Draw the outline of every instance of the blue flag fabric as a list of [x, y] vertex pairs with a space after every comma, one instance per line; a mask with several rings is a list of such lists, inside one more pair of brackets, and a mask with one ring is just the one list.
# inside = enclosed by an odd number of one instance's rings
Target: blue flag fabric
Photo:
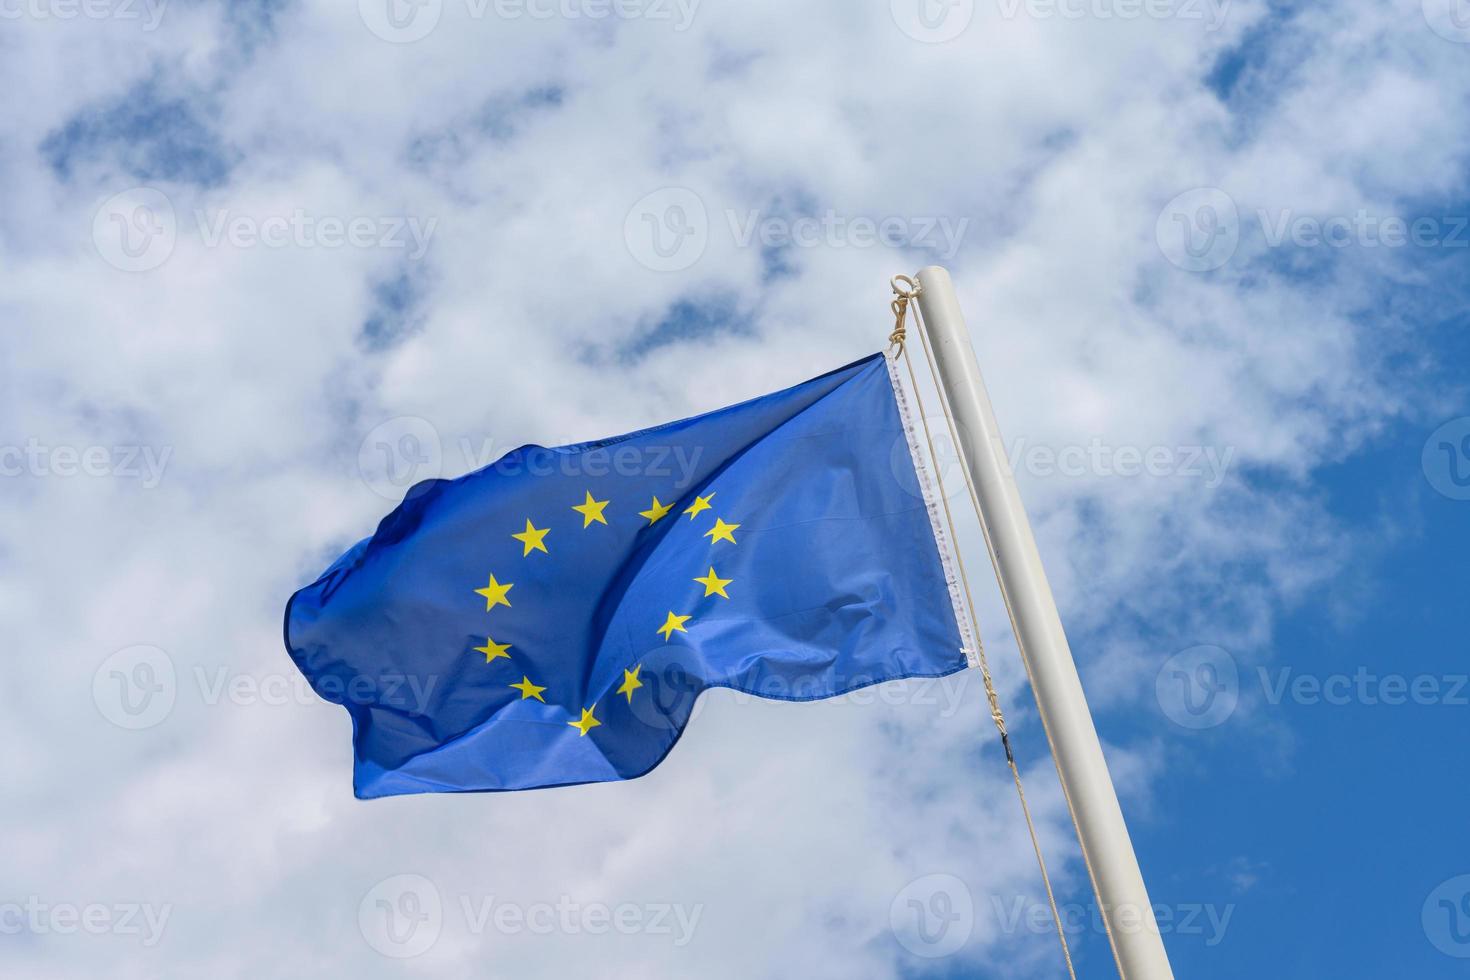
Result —
[[422, 792], [511, 790], [633, 778], [652, 770], [676, 744], [701, 690], [719, 686], [790, 701], [824, 698], [896, 678], [941, 676], [966, 667], [970, 635], [905, 426], [887, 361], [880, 353], [784, 391], [683, 421], [600, 441], [556, 448], [525, 446], [464, 477], [418, 483], [378, 528], [289, 601], [285, 617], [286, 648], [319, 695], [346, 707], [354, 721], [355, 793], [362, 798]]

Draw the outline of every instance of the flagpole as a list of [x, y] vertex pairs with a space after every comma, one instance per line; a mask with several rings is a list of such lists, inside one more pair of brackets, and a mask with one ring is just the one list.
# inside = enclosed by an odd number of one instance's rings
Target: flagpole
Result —
[[920, 313], [937, 364], [938, 380], [956, 422], [961, 452], [972, 481], [1025, 664], [1122, 980], [1172, 980], [1173, 976], [1105, 758], [978, 365], [950, 275], [943, 267], [929, 266], [918, 273]]

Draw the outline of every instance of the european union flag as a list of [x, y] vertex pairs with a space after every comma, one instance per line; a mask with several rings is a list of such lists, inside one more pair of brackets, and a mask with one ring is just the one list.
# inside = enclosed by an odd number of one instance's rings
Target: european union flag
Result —
[[284, 635], [290, 654], [321, 697], [345, 705], [354, 722], [355, 794], [363, 798], [422, 792], [509, 790], [633, 778], [655, 767], [677, 742], [701, 690], [720, 686], [787, 701], [825, 698], [896, 678], [940, 676], [962, 669], [974, 647], [917, 452], [888, 360], [877, 354], [798, 386], [708, 414], [618, 437], [558, 448], [526, 446], [467, 476], [418, 484], [380, 526], [287, 604]]

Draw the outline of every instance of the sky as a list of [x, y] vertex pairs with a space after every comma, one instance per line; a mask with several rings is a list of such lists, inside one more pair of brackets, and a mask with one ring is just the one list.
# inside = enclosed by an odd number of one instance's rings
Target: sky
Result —
[[[6, 975], [34, 977], [564, 976], [1063, 977], [1025, 827], [975, 672], [800, 705], [710, 691], [678, 747], [654, 773], [630, 782], [515, 794], [353, 799], [349, 719], [300, 680], [279, 638], [285, 599], [373, 527], [417, 478], [466, 473], [523, 444], [580, 442], [702, 412], [818, 375], [886, 343], [890, 276], [938, 262], [952, 271], [1178, 977], [1462, 977], [1470, 956], [1470, 838], [1466, 834], [1464, 547], [1470, 537], [1469, 279], [1470, 11], [1461, 0], [816, 0], [798, 5], [748, 0], [0, 0], [0, 408], [0, 618], [10, 639], [0, 697], [0, 956]], [[1081, 977], [1115, 975], [1024, 673], [972, 521], [958, 537], [979, 589], [979, 618]]]

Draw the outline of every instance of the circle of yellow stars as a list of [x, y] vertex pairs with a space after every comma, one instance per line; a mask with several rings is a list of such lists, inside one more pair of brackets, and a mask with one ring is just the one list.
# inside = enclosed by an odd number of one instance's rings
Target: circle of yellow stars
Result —
[[[539, 528], [528, 516], [523, 530], [509, 535], [522, 545], [522, 558], [530, 558], [534, 552], [550, 555], [546, 540], [551, 527]], [[588, 489], [582, 502], [569, 508], [581, 516], [584, 532], [594, 524], [608, 525], [606, 510], [611, 501], [597, 499]], [[473, 591], [485, 599], [485, 610], [488, 614], [498, 606], [512, 607], [509, 595], [515, 583], [501, 581], [490, 573], [487, 585]], [[726, 588], [734, 583], [732, 578], [722, 578], [711, 563], [706, 574], [691, 579], [704, 587], [703, 599], [713, 596], [730, 599]], [[738, 544], [735, 533], [741, 526], [716, 515], [715, 524], [702, 536], [710, 539], [711, 546], [723, 542]], [[663, 624], [655, 632], [669, 643], [674, 633], [687, 633], [687, 624], [694, 614], [679, 614], [670, 609]], [[647, 509], [638, 511], [638, 516], [646, 520], [644, 527], [652, 527], [671, 513], [677, 501], [663, 502], [655, 495]], [[487, 665], [501, 659], [511, 660], [511, 644], [497, 642], [487, 635], [483, 645], [472, 649], [483, 654]], [[533, 699], [545, 704], [546, 686], [536, 684], [524, 673], [521, 681], [506, 686], [519, 692], [521, 701]], [[623, 671], [623, 680], [616, 692], [632, 703], [634, 692], [643, 686], [640, 664]], [[592, 728], [603, 724], [595, 715], [596, 703], [580, 709], [580, 719], [566, 723], [584, 738]], [[713, 510], [712, 500], [717, 494], [713, 491], [705, 495], [698, 495], [682, 512], [691, 522], [705, 512]]]

